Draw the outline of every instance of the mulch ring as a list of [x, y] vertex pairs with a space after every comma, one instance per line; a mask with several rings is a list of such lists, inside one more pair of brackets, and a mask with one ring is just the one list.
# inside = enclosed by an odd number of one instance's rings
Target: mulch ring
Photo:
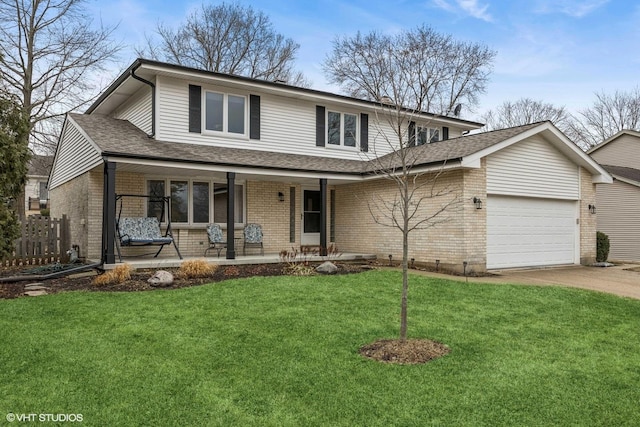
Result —
[[[94, 270], [96, 274], [89, 276], [81, 274], [73, 274], [69, 276], [46, 280], [37, 279], [8, 283], [0, 281], [0, 299], [7, 299], [20, 297], [25, 295], [25, 286], [34, 283], [40, 283], [47, 288], [46, 293], [50, 294], [69, 291], [127, 292], [149, 291], [159, 289], [146, 282], [158, 269], [139, 269], [131, 272], [131, 279], [119, 284], [99, 286], [94, 285], [93, 281], [98, 271]], [[231, 279], [258, 276], [279, 276], [286, 275], [286, 264], [266, 264], [244, 265], [220, 266], [211, 276], [204, 278], [179, 278], [178, 268], [170, 268], [162, 269], [171, 272], [174, 276], [174, 282], [169, 286], [164, 287], [161, 289], [176, 289]], [[357, 273], [369, 269], [368, 266], [359, 264], [339, 263], [337, 274], [344, 274]], [[32, 266], [24, 267], [0, 267], [0, 277], [18, 276], [26, 270], [33, 268]]]
[[360, 354], [365, 357], [381, 362], [397, 364], [422, 364], [446, 355], [450, 352], [450, 348], [439, 342], [426, 339], [408, 339], [404, 341], [397, 339], [391, 340], [387, 339], [377, 341], [360, 348]]

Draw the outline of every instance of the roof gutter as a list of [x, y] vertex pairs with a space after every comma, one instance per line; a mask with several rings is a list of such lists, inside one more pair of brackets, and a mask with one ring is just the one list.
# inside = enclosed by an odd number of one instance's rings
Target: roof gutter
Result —
[[154, 83], [143, 78], [135, 74], [135, 71], [143, 64], [138, 63], [135, 67], [131, 69], [130, 73], [131, 77], [148, 85], [151, 87], [151, 95], [152, 101], [151, 99], [152, 106], [151, 104], [152, 112], [151, 110], [152, 115], [151, 120], [151, 133], [146, 135], [150, 138], [155, 138], [156, 108], [156, 87]]

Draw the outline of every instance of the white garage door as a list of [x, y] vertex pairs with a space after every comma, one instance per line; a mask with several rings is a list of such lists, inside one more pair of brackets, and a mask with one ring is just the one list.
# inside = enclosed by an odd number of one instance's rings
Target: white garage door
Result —
[[487, 200], [487, 268], [502, 268], [570, 264], [575, 262], [577, 229], [576, 220], [576, 201], [513, 197], [489, 196]]

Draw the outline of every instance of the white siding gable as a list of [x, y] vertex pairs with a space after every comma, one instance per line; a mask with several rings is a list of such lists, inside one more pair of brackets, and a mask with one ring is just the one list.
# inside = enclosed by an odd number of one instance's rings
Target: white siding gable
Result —
[[152, 117], [151, 94], [151, 88], [146, 85], [119, 107], [113, 114], [113, 118], [127, 120], [147, 134], [150, 134], [152, 130]]
[[491, 194], [512, 195], [575, 200], [579, 199], [579, 167], [561, 153], [557, 149], [540, 137], [532, 137], [514, 144], [487, 157], [487, 192]]
[[67, 118], [64, 127], [58, 148], [49, 184], [49, 189], [53, 189], [101, 164], [102, 160], [98, 149], [77, 126], [73, 119]]

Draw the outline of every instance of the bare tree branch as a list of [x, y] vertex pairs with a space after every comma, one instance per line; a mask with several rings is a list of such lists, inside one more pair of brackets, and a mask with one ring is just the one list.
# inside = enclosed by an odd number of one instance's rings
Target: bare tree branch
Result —
[[31, 145], [43, 144], [49, 149], [56, 144], [51, 136], [59, 133], [50, 131], [57, 126], [58, 118], [68, 111], [78, 109], [86, 105], [99, 94], [102, 89], [96, 85], [94, 73], [104, 70], [104, 66], [117, 55], [122, 46], [111, 41], [115, 27], [93, 26], [90, 16], [83, 10], [84, 0], [0, 0], [0, 80], [5, 90], [19, 96], [22, 107], [30, 118]]
[[253, 78], [274, 81], [284, 81], [289, 84], [307, 88], [311, 84], [300, 72], [294, 70], [293, 65], [299, 45], [292, 40], [276, 32], [268, 17], [262, 12], [254, 10], [250, 5], [246, 7], [236, 3], [223, 3], [216, 6], [203, 4], [200, 9], [188, 16], [186, 21], [174, 30], [165, 24], [159, 24], [156, 29], [158, 39], [148, 36], [146, 47], [136, 49], [139, 55], [181, 65], [217, 72], [240, 75]]
[[640, 88], [637, 87], [629, 92], [617, 91], [612, 94], [596, 93], [596, 99], [591, 107], [581, 110], [572, 124], [571, 135], [583, 148], [587, 149], [600, 143], [622, 130], [640, 130]]
[[535, 100], [528, 98], [521, 98], [515, 101], [505, 101], [494, 110], [490, 110], [481, 117], [481, 121], [485, 123], [483, 130], [488, 131], [513, 127], [549, 120], [557, 127], [565, 133], [569, 132], [574, 117], [568, 112], [564, 106], [559, 107], [550, 103], [546, 103], [540, 100]]
[[341, 37], [334, 39], [332, 51], [322, 65], [330, 82], [340, 85], [345, 92], [352, 96], [377, 101], [386, 96], [391, 97], [397, 104], [402, 98], [404, 107], [418, 111], [428, 111], [438, 114], [448, 115], [457, 104], [464, 104], [471, 109], [478, 103], [478, 96], [485, 92], [491, 66], [495, 53], [483, 45], [456, 41], [451, 36], [440, 34], [428, 27], [422, 26], [412, 30], [402, 32], [395, 36], [386, 35], [375, 31], [365, 35], [358, 33], [352, 37]]

